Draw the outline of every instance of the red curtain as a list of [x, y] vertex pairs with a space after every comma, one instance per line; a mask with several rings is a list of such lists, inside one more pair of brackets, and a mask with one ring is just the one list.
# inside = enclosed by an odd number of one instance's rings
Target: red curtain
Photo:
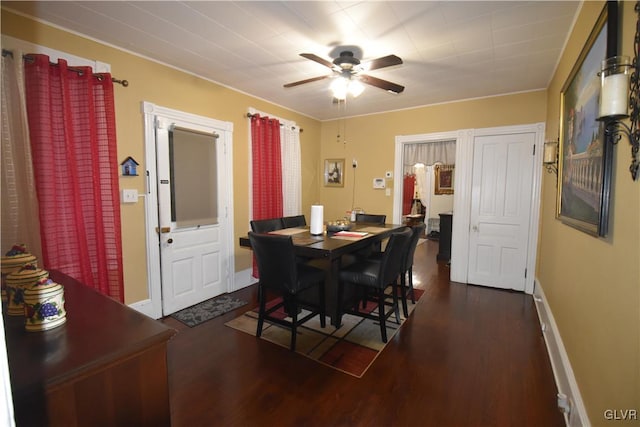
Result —
[[[272, 119], [254, 114], [251, 119], [252, 163], [252, 220], [282, 217], [283, 213], [282, 174], [280, 133], [280, 122], [276, 119]], [[253, 276], [258, 278], [257, 267], [254, 257], [253, 268]]]
[[110, 74], [94, 75], [89, 67], [68, 67], [65, 60], [52, 65], [46, 55], [30, 55], [25, 61], [25, 75], [27, 108], [40, 220], [44, 268], [59, 270], [77, 279], [83, 283], [119, 301], [124, 302], [120, 208], [113, 86]]
[[403, 203], [402, 214], [406, 215], [410, 214], [412, 206], [414, 195], [415, 182], [416, 180], [415, 175], [406, 174], [404, 177], [403, 188]]
[[281, 217], [283, 213], [282, 176], [280, 132], [280, 124], [278, 120], [260, 116], [256, 114], [251, 118], [252, 146], [252, 181], [253, 219], [265, 219]]

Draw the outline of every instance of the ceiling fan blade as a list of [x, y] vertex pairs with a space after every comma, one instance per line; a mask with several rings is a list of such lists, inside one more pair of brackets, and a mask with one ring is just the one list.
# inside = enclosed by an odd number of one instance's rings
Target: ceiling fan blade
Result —
[[299, 81], [286, 84], [284, 84], [284, 87], [287, 88], [296, 86], [308, 83], [325, 79], [331, 77], [328, 75], [324, 76], [320, 76], [307, 79]]
[[395, 55], [390, 55], [383, 57], [379, 58], [366, 62], [363, 67], [366, 70], [373, 70], [391, 66], [398, 65], [402, 64], [403, 62], [401, 58]]
[[359, 77], [362, 82], [397, 94], [401, 93], [404, 89], [404, 86], [399, 85], [391, 82], [374, 77], [368, 75], [364, 75], [360, 74]]
[[333, 63], [318, 56], [314, 54], [308, 53], [302, 53], [299, 55], [305, 58], [316, 62], [327, 67], [332, 69], [334, 68], [334, 64]]

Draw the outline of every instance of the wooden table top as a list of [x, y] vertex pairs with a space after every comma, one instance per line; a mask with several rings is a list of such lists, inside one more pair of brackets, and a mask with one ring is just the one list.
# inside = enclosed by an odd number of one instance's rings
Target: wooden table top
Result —
[[[295, 246], [296, 254], [303, 256], [317, 258], [335, 258], [368, 246], [373, 242], [387, 237], [393, 232], [404, 227], [404, 225], [392, 224], [379, 225], [375, 224], [360, 223], [348, 231], [359, 233], [368, 233], [362, 237], [342, 236], [338, 233], [326, 232], [318, 236], [314, 236], [310, 234], [308, 226], [304, 227], [276, 230], [273, 234], [287, 235], [291, 235]], [[250, 248], [248, 236], [244, 236], [240, 238], [240, 246]]]

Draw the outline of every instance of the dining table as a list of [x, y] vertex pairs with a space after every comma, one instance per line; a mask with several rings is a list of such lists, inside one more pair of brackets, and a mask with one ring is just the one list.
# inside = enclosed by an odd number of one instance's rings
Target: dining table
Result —
[[[353, 254], [389, 237], [394, 232], [405, 227], [405, 225], [393, 224], [353, 223], [350, 229], [335, 232], [325, 231], [319, 235], [311, 235], [309, 226], [282, 229], [269, 232], [269, 234], [290, 235], [293, 241], [295, 254], [301, 258], [308, 258], [312, 262], [318, 261], [317, 265], [321, 265], [326, 269], [325, 286], [325, 308], [331, 324], [337, 328], [341, 327], [341, 308], [339, 302], [339, 273], [346, 255]], [[241, 247], [251, 248], [248, 236], [241, 236], [239, 242]]]

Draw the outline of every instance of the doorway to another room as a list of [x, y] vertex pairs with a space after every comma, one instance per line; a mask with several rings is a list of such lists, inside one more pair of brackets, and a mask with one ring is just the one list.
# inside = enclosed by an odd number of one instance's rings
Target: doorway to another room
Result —
[[411, 224], [418, 222], [424, 222], [426, 226], [426, 236], [433, 240], [438, 240], [440, 236], [440, 214], [453, 212], [453, 188], [455, 168], [455, 149], [456, 139], [451, 140], [440, 140], [403, 145], [403, 165], [402, 214], [404, 222]]
[[[393, 221], [399, 223], [406, 219], [406, 209], [413, 209], [414, 199], [418, 198], [425, 207], [425, 217], [429, 233], [441, 225], [443, 213], [451, 226], [450, 265], [450, 281], [521, 290], [531, 294], [534, 287], [540, 200], [540, 187], [542, 164], [541, 152], [544, 136], [544, 123], [480, 129], [467, 129], [451, 132], [396, 136], [394, 174], [399, 177], [414, 172], [417, 183], [416, 163], [408, 154], [413, 146], [427, 145], [445, 141], [453, 141], [455, 155], [451, 161], [448, 157], [441, 165], [435, 159], [432, 173], [426, 173], [422, 176], [433, 179], [432, 183], [413, 184], [413, 193], [409, 195], [410, 181], [405, 194], [405, 181], [398, 179], [394, 181]], [[486, 163], [478, 163], [474, 157], [474, 148], [481, 143], [496, 147], [495, 152], [507, 153], [495, 158], [491, 167], [485, 167]], [[490, 195], [503, 198], [507, 203], [497, 203], [495, 214], [489, 221], [477, 213], [477, 209], [485, 209]], [[496, 228], [503, 230], [520, 230], [508, 238], [489, 247], [481, 237], [489, 237]], [[437, 205], [436, 198], [436, 185], [447, 192], [452, 192], [452, 205]], [[500, 222], [511, 216], [512, 212], [506, 212], [518, 202], [517, 222], [500, 228]], [[515, 281], [515, 270], [502, 267], [516, 265], [514, 258], [517, 254], [519, 279]], [[429, 228], [429, 217], [434, 215], [442, 216], [437, 226], [435, 220]], [[416, 197], [416, 187], [423, 189], [424, 195]], [[494, 185], [497, 181], [503, 184], [503, 191]], [[436, 166], [441, 176], [436, 178]], [[482, 166], [484, 173], [477, 173]], [[447, 176], [441, 180], [444, 170]], [[498, 211], [505, 213], [501, 218]], [[529, 203], [524, 203], [524, 198], [528, 199]]]

